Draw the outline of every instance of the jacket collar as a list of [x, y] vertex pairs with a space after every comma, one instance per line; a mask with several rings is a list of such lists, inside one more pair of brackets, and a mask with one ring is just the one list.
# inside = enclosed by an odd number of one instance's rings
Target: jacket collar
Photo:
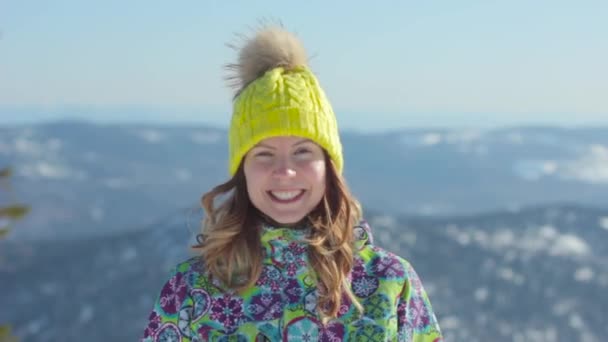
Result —
[[[292, 227], [287, 227], [279, 225], [274, 225], [264, 221], [261, 226], [261, 240], [263, 244], [268, 244], [272, 240], [277, 239], [282, 241], [285, 243], [295, 242], [306, 243], [305, 239], [309, 237], [311, 230], [310, 226], [303, 225], [299, 225]], [[367, 221], [362, 220], [352, 228], [354, 229], [355, 246], [360, 249], [367, 245], [373, 245], [373, 237], [371, 229]]]

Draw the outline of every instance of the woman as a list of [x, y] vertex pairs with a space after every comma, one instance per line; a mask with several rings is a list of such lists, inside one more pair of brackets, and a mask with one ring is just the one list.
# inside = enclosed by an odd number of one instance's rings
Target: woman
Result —
[[[241, 49], [238, 63], [227, 66], [237, 74], [232, 77], [236, 91], [229, 135], [229, 168], [231, 179], [203, 196], [202, 203], [207, 214], [196, 250], [197, 256], [177, 265], [162, 289], [144, 332], [144, 341], [441, 341], [440, 328], [420, 279], [407, 261], [374, 245], [369, 227], [362, 219], [358, 201], [350, 194], [343, 176], [342, 147], [333, 110], [316, 78], [307, 66], [305, 50], [295, 36], [280, 27], [260, 29]], [[216, 205], [216, 199], [221, 196], [224, 200]]]

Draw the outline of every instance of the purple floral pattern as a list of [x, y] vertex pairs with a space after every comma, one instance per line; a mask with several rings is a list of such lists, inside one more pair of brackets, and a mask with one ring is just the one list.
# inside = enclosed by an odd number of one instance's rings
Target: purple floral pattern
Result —
[[409, 310], [407, 311], [408, 319], [412, 326], [416, 330], [422, 330], [430, 323], [431, 317], [426, 309], [427, 305], [421, 297], [412, 297], [409, 301]]
[[165, 313], [170, 315], [175, 314], [179, 311], [181, 304], [185, 297], [187, 292], [186, 284], [182, 282], [183, 278], [183, 274], [179, 273], [174, 276], [166, 283], [161, 292], [160, 299], [160, 306]]
[[144, 338], [148, 338], [152, 336], [157, 331], [160, 326], [162, 322], [162, 316], [158, 315], [156, 311], [152, 311], [148, 319], [148, 324], [144, 331], [144, 335], [143, 336]]
[[283, 274], [281, 272], [276, 266], [272, 265], [268, 265], [262, 270], [262, 274], [256, 283], [257, 286], [262, 287], [268, 288], [274, 292], [282, 291], [286, 285], [286, 281]]
[[369, 276], [361, 276], [359, 277], [354, 277], [352, 281], [352, 285], [353, 291], [355, 295], [361, 298], [366, 298], [375, 293], [378, 288], [379, 284], [379, 279]]
[[405, 270], [403, 265], [397, 258], [391, 257], [388, 255], [384, 256], [380, 255], [372, 260], [372, 270], [375, 276], [381, 279], [391, 279], [402, 278], [405, 274]]
[[351, 277], [361, 277], [366, 275], [366, 270], [365, 265], [366, 267], [364, 260], [360, 258], [355, 258], [354, 260], [354, 264], [353, 269], [351, 272]]
[[333, 322], [324, 327], [322, 327], [319, 339], [320, 342], [339, 342], [344, 340], [345, 336], [345, 325], [340, 322]]
[[279, 318], [282, 314], [283, 303], [282, 302], [282, 296], [278, 294], [263, 293], [253, 296], [251, 299], [251, 303], [249, 307], [250, 312], [252, 317], [257, 321], [263, 321], [275, 319]]
[[302, 299], [304, 292], [304, 288], [297, 279], [289, 279], [287, 282], [286, 289], [285, 287], [284, 292], [287, 297], [288, 303], [291, 304], [297, 303]]
[[296, 242], [292, 242], [288, 244], [283, 253], [276, 255], [275, 260], [285, 269], [288, 276], [292, 277], [299, 273], [299, 270], [305, 267], [307, 263], [304, 257], [306, 253], [307, 249], [303, 246]]
[[227, 331], [232, 331], [238, 324], [244, 315], [243, 308], [243, 299], [226, 294], [222, 296], [214, 299], [212, 301], [210, 318], [222, 324]]

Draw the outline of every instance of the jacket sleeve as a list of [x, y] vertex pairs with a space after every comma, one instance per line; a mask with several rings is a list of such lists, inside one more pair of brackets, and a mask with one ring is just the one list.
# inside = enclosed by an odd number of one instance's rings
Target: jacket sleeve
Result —
[[192, 304], [192, 300], [189, 294], [189, 288], [187, 284], [186, 274], [177, 268], [174, 269], [169, 278], [164, 284], [155, 302], [152, 310], [149, 315], [147, 324], [143, 334], [142, 342], [172, 341], [191, 342], [192, 336], [190, 329], [190, 319]]
[[414, 269], [410, 264], [406, 262], [407, 279], [398, 301], [397, 313], [398, 317], [398, 327], [399, 341], [408, 342], [439, 342], [444, 340], [436, 316], [433, 311], [432, 305], [419, 277]]

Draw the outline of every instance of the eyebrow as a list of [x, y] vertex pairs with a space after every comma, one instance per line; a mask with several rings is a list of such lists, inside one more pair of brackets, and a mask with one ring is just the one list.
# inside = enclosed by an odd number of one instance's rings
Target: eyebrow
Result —
[[[253, 147], [262, 147], [274, 150], [276, 149], [275, 147], [268, 145], [265, 144], [260, 142]], [[308, 139], [303, 139], [293, 144], [292, 146], [297, 146], [305, 143], [312, 142], [312, 140]]]

